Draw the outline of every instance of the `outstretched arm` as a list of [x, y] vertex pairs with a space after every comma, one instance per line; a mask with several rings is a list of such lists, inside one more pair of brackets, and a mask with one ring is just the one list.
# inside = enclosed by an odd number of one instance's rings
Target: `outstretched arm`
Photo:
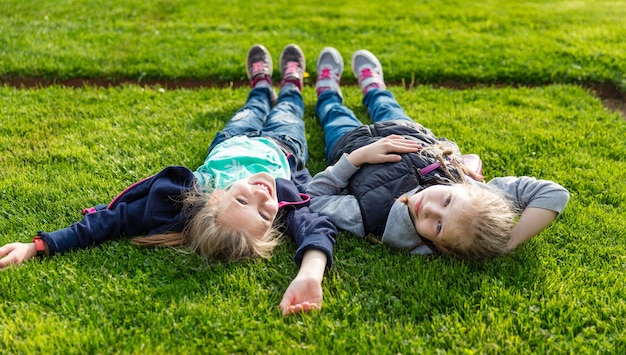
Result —
[[[298, 274], [288, 287], [279, 305], [284, 315], [292, 313], [307, 312], [313, 309], [321, 309], [322, 291], [321, 284], [325, 270], [332, 268], [332, 254], [337, 234], [337, 230], [328, 217], [312, 211], [306, 204], [307, 199], [303, 199], [303, 205], [299, 207], [291, 206], [286, 207], [281, 215], [282, 232], [293, 239], [297, 247], [294, 259], [299, 268]], [[285, 198], [291, 193], [289, 200], [293, 201], [296, 196], [304, 197], [296, 188], [292, 181], [283, 179], [277, 179], [277, 187]]]
[[508, 244], [510, 250], [514, 249], [538, 234], [552, 223], [555, 219], [565, 208], [569, 199], [569, 193], [564, 187], [552, 181], [546, 180], [541, 180], [531, 177], [521, 176], [523, 177], [509, 177], [495, 178], [487, 183], [487, 185], [501, 190], [509, 196], [521, 212], [520, 218], [512, 230], [511, 239]]
[[[304, 253], [298, 274], [286, 291], [282, 300], [279, 305], [284, 315], [309, 311], [313, 309], [322, 309], [322, 289], [321, 284], [325, 270], [328, 264], [329, 258], [328, 254], [318, 249], [307, 249]], [[363, 164], [372, 164], [399, 161], [401, 157], [394, 153], [405, 153], [417, 151], [419, 147], [418, 143], [396, 135], [386, 137], [372, 144], [353, 151], [347, 158], [353, 166], [352, 172], [347, 173], [347, 178]], [[332, 196], [348, 183], [329, 178], [316, 178], [310, 184], [311, 190], [307, 187], [307, 194], [312, 192], [313, 201], [327, 194]], [[292, 223], [298, 218], [289, 218], [288, 228], [303, 225], [300, 223]], [[302, 247], [298, 232], [294, 236], [298, 245]], [[311, 206], [315, 205], [312, 200]], [[335, 230], [333, 237], [337, 234]], [[309, 233], [304, 233], [308, 237]]]
[[520, 217], [517, 223], [514, 227], [511, 234], [511, 238], [508, 244], [509, 250], [513, 250], [539, 233], [551, 224], [554, 219], [558, 216], [557, 212], [546, 209], [534, 207], [527, 207], [520, 216]]
[[314, 309], [318, 310], [322, 308], [323, 291], [321, 285], [327, 261], [327, 255], [319, 250], [311, 249], [305, 252], [300, 269], [295, 279], [291, 282], [284, 295], [279, 305], [283, 315], [296, 314], [302, 312], [308, 312]]

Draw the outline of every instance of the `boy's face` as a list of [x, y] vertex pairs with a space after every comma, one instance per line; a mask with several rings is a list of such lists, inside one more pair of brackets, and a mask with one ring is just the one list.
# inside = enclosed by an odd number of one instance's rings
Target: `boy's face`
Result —
[[278, 212], [278, 204], [275, 179], [270, 175], [266, 173], [258, 173], [239, 180], [232, 184], [228, 190], [218, 190], [212, 195], [219, 199], [218, 206], [220, 213], [220, 221], [223, 226], [252, 236], [261, 239], [270, 228]]
[[434, 185], [423, 190], [409, 197], [407, 204], [411, 218], [416, 230], [420, 235], [434, 243], [437, 248], [444, 252], [448, 249], [462, 244], [462, 236], [461, 231], [468, 228], [460, 224], [460, 220], [467, 220], [467, 218], [458, 218], [471, 211], [472, 201], [465, 188], [460, 185]]

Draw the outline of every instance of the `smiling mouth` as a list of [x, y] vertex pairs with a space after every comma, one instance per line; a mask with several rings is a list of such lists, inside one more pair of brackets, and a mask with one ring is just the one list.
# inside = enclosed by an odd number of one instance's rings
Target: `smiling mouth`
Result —
[[272, 195], [272, 191], [271, 187], [267, 184], [262, 182], [257, 182], [252, 185], [257, 186], [266, 191], [271, 198]]
[[414, 212], [416, 219], [419, 215], [419, 214], [423, 200], [423, 196], [415, 205]]

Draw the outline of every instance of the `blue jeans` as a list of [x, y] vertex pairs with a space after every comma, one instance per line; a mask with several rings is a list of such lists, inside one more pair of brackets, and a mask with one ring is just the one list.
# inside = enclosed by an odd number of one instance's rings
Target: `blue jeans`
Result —
[[[327, 159], [334, 146], [341, 136], [362, 125], [362, 124], [356, 117], [352, 110], [343, 105], [343, 99], [334, 91], [328, 90], [323, 92], [319, 97], [316, 106], [316, 113], [324, 130], [325, 138], [325, 152]], [[371, 89], [363, 99], [363, 104], [367, 107], [369, 115], [374, 123], [391, 120], [412, 120], [404, 111], [398, 103], [392, 93], [384, 89]]]
[[287, 85], [281, 89], [275, 106], [272, 110], [271, 92], [269, 87], [260, 87], [252, 89], [244, 106], [237, 111], [222, 131], [217, 133], [209, 148], [209, 152], [218, 144], [232, 137], [244, 135], [250, 137], [269, 137], [275, 139], [283, 148], [287, 148], [298, 158], [298, 167], [303, 168], [308, 159], [308, 148], [305, 133], [305, 125], [303, 119], [304, 103], [300, 92], [294, 85]]

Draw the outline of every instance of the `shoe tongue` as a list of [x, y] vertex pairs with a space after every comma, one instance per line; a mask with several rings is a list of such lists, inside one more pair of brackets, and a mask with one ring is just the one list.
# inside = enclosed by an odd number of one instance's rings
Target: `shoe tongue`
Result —
[[290, 61], [291, 62], [287, 62], [285, 73], [286, 74], [298, 74], [299, 68], [299, 64], [298, 62]]
[[363, 65], [359, 68], [359, 72], [362, 77], [370, 77], [375, 75], [376, 74], [372, 67], [365, 64], [366, 65]]
[[262, 61], [258, 61], [253, 63], [252, 64], [252, 70], [255, 77], [259, 75], [261, 75], [265, 74], [265, 63]]

